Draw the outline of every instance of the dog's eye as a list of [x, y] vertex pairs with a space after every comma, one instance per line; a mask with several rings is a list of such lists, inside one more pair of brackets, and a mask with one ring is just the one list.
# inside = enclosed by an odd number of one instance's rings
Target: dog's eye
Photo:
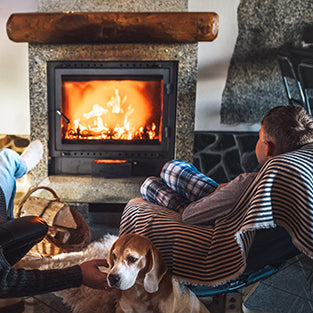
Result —
[[128, 256], [127, 259], [128, 262], [131, 263], [135, 263], [137, 260], [138, 259], [132, 256]]
[[114, 262], [116, 259], [117, 258], [115, 253], [112, 254], [112, 255]]

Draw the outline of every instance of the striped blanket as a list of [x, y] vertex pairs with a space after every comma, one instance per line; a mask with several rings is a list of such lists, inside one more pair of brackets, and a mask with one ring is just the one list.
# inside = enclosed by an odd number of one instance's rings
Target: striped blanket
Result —
[[173, 275], [186, 282], [214, 286], [234, 279], [244, 272], [246, 265], [246, 257], [257, 229], [273, 228], [277, 225], [283, 226], [290, 234], [294, 245], [305, 254], [313, 258], [313, 144], [305, 146], [298, 150], [275, 157], [268, 161], [261, 169], [256, 177], [240, 198], [232, 211], [223, 217], [217, 220], [213, 227], [196, 225], [190, 225], [183, 223], [180, 214], [163, 207], [149, 203], [140, 198], [131, 200], [126, 206], [123, 213], [120, 228], [120, 234], [133, 232], [145, 235], [159, 248], [165, 260]]

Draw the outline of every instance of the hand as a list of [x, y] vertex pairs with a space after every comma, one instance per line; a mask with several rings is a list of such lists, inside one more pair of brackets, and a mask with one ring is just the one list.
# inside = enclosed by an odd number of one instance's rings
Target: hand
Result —
[[216, 191], [222, 188], [228, 184], [229, 183], [221, 183], [223, 184], [219, 184], [219, 186], [214, 190]]
[[101, 266], [108, 267], [108, 262], [104, 259], [95, 259], [93, 260], [87, 261], [81, 264], [80, 265], [81, 270], [82, 274], [82, 284], [94, 289], [110, 289], [108, 285], [107, 278], [107, 274], [103, 272], [100, 271], [98, 267]]

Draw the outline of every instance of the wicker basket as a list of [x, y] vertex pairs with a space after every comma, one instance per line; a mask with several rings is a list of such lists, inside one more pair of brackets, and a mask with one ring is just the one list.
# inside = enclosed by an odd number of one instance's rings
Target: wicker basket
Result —
[[[48, 233], [43, 240], [32, 248], [29, 252], [30, 255], [44, 257], [51, 257], [60, 253], [80, 251], [88, 245], [91, 240], [91, 236], [89, 227], [82, 215], [75, 210], [59, 200], [59, 198], [53, 189], [44, 186], [40, 186], [32, 189], [26, 194], [17, 207], [15, 216], [20, 217], [30, 215], [38, 216], [44, 219], [50, 227]], [[58, 213], [68, 207], [77, 226], [75, 229], [71, 228], [62, 227], [54, 225], [55, 218]], [[52, 194], [53, 198], [52, 200], [30, 195], [39, 189], [43, 189], [48, 191]], [[68, 234], [66, 242], [62, 241], [64, 232]]]

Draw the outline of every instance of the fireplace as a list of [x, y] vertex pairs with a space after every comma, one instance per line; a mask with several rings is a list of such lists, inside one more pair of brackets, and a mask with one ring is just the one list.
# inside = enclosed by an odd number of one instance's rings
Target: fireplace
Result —
[[[39, 139], [43, 142], [44, 148], [43, 158], [31, 173], [31, 184], [50, 186], [60, 195], [63, 201], [71, 203], [126, 203], [129, 199], [140, 196], [140, 186], [147, 176], [156, 171], [166, 159], [175, 158], [193, 162], [194, 125], [198, 45], [198, 41], [213, 41], [218, 33], [218, 15], [214, 12], [188, 12], [188, 0], [175, 0], [163, 1], [139, 0], [135, 2], [95, 0], [75, 2], [70, 0], [58, 1], [41, 0], [36, 13], [12, 14], [7, 23], [7, 32], [10, 39], [16, 42], [29, 42], [30, 132], [32, 140]], [[154, 109], [155, 121], [148, 121], [142, 140], [138, 134], [131, 143], [126, 139], [113, 139], [114, 130], [107, 131], [109, 140], [105, 141], [99, 134], [90, 138], [83, 130], [86, 126], [72, 129], [73, 137], [67, 138], [63, 132], [69, 122], [73, 122], [78, 118], [70, 114], [67, 107], [61, 107], [62, 74], [56, 85], [50, 75], [53, 62], [75, 65], [70, 69], [76, 71], [75, 66], [86, 64], [83, 74], [79, 74], [78, 82], [86, 81], [86, 76], [93, 76], [91, 80], [99, 80], [100, 69], [114, 71], [107, 75], [117, 81], [128, 79], [155, 83], [161, 108]], [[94, 164], [101, 167], [105, 162], [131, 164], [132, 172], [142, 176], [133, 176], [125, 178], [109, 178], [86, 174]], [[123, 93], [118, 86], [109, 97], [124, 99]], [[155, 139], [146, 139], [151, 127], [156, 133]], [[70, 168], [74, 163], [79, 173], [72, 174]], [[59, 96], [51, 86], [51, 79], [54, 86], [58, 85]], [[108, 68], [117, 61], [122, 61], [113, 69]], [[79, 161], [82, 152], [85, 159], [83, 163]], [[66, 72], [71, 81], [74, 74]], [[86, 113], [94, 111], [90, 107]], [[150, 73], [139, 72], [145, 69]], [[123, 70], [123, 79], [119, 76]], [[174, 67], [166, 69], [169, 64]], [[89, 126], [93, 131], [98, 130]]]
[[[111, 170], [107, 173], [108, 163], [116, 168], [116, 177], [127, 174], [133, 176], [157, 175], [164, 163], [174, 157], [175, 137], [178, 61], [47, 61], [49, 129], [49, 174], [93, 174], [97, 176], [112, 177]], [[126, 164], [129, 171], [119, 171], [118, 168]]]
[[[51, 12], [51, 1], [43, 0], [40, 4], [38, 13], [22, 14], [13, 14], [7, 24], [8, 35], [13, 41], [29, 41], [30, 132], [32, 140], [39, 139], [43, 142], [44, 149], [43, 158], [31, 173], [31, 186], [43, 185], [52, 187], [64, 202], [88, 204], [93, 203], [126, 203], [130, 199], [140, 196], [140, 186], [148, 175], [159, 174], [159, 169], [166, 160], [176, 158], [191, 162], [193, 158], [194, 122], [197, 69], [198, 41], [214, 41], [218, 30], [218, 15], [213, 12], [188, 12], [188, 1], [176, 2], [137, 1], [135, 13], [125, 12], [134, 10], [134, 4], [123, 1], [94, 1], [82, 2], [80, 8], [85, 8], [86, 12], [78, 13], [71, 12], [71, 1], [64, 0], [63, 13], [40, 13]], [[113, 88], [104, 102], [92, 100], [89, 108], [78, 116], [72, 113], [63, 90], [67, 91], [68, 85], [83, 85], [95, 81], [102, 83], [109, 80], [121, 82], [128, 80], [148, 85], [149, 92], [157, 95], [157, 99], [151, 110], [152, 120], [148, 118], [145, 126], [137, 125], [144, 130], [131, 139], [115, 136], [117, 130], [111, 125], [106, 125], [106, 120], [100, 111], [101, 121], [95, 116], [98, 108], [103, 113], [107, 110], [107, 102], [123, 104], [136, 105], [130, 95], [125, 95], [120, 86]], [[106, 167], [107, 161], [110, 166], [120, 163], [123, 168], [128, 170], [131, 164], [131, 177], [109, 177], [93, 175], [93, 167], [99, 168]], [[89, 121], [99, 121], [100, 124], [83, 122], [87, 115]], [[155, 133], [150, 140], [150, 132]], [[53, 11], [57, 8], [53, 2]], [[154, 9], [161, 12], [149, 12]]]
[[[195, 97], [196, 91], [198, 44], [185, 44], [101, 44], [68, 44], [57, 45], [29, 44], [30, 92], [31, 140], [40, 139], [44, 145], [44, 154], [41, 161], [31, 173], [31, 182], [33, 186], [42, 185], [51, 187], [61, 196], [63, 201], [71, 203], [126, 203], [129, 199], [140, 196], [140, 187], [145, 178], [150, 174], [144, 173], [140, 176], [131, 175], [131, 177], [113, 178], [102, 177], [86, 174], [53, 174], [60, 161], [60, 156], [63, 163], [71, 163], [70, 159], [65, 158], [65, 154], [82, 153], [74, 150], [57, 150], [56, 145], [52, 153], [51, 139], [54, 135], [49, 115], [53, 114], [54, 119], [59, 123], [57, 128], [60, 132], [64, 117], [56, 112], [51, 113], [51, 84], [47, 81], [52, 79], [48, 73], [48, 65], [54, 62], [70, 64], [76, 64], [92, 60], [92, 64], [114, 62], [118, 60], [123, 64], [169, 64], [173, 62], [178, 66], [177, 75], [177, 86], [176, 109], [174, 113], [173, 130], [169, 125], [167, 130], [163, 124], [168, 119], [167, 112], [162, 112], [162, 139], [169, 146], [168, 153], [174, 150], [173, 157], [192, 162], [193, 154]], [[124, 155], [130, 151], [125, 150], [123, 156], [118, 157], [109, 155], [105, 157], [97, 155], [96, 159], [114, 160], [119, 159], [126, 161], [130, 159]], [[163, 94], [167, 93], [167, 89], [175, 90], [176, 85], [163, 85]], [[97, 145], [94, 141], [82, 146], [92, 146], [94, 150]], [[113, 147], [121, 144], [112, 141], [107, 144]], [[135, 153], [140, 153], [139, 148], [143, 149], [142, 145], [137, 144]], [[60, 111], [66, 118], [71, 119], [59, 106]], [[160, 145], [148, 145], [152, 150], [160, 147]], [[159, 67], [153, 67], [149, 69], [161, 71]], [[98, 151], [84, 151], [90, 155]], [[99, 152], [107, 153], [108, 148], [103, 149]], [[123, 149], [130, 149], [129, 145], [124, 145]], [[140, 161], [149, 160], [149, 156]], [[76, 154], [75, 161], [80, 157]], [[92, 164], [87, 166], [92, 170]], [[131, 163], [132, 167], [134, 172], [133, 161]], [[171, 97], [175, 99], [173, 92]], [[54, 157], [53, 154], [60, 154]], [[141, 154], [146, 152], [141, 150]]]

